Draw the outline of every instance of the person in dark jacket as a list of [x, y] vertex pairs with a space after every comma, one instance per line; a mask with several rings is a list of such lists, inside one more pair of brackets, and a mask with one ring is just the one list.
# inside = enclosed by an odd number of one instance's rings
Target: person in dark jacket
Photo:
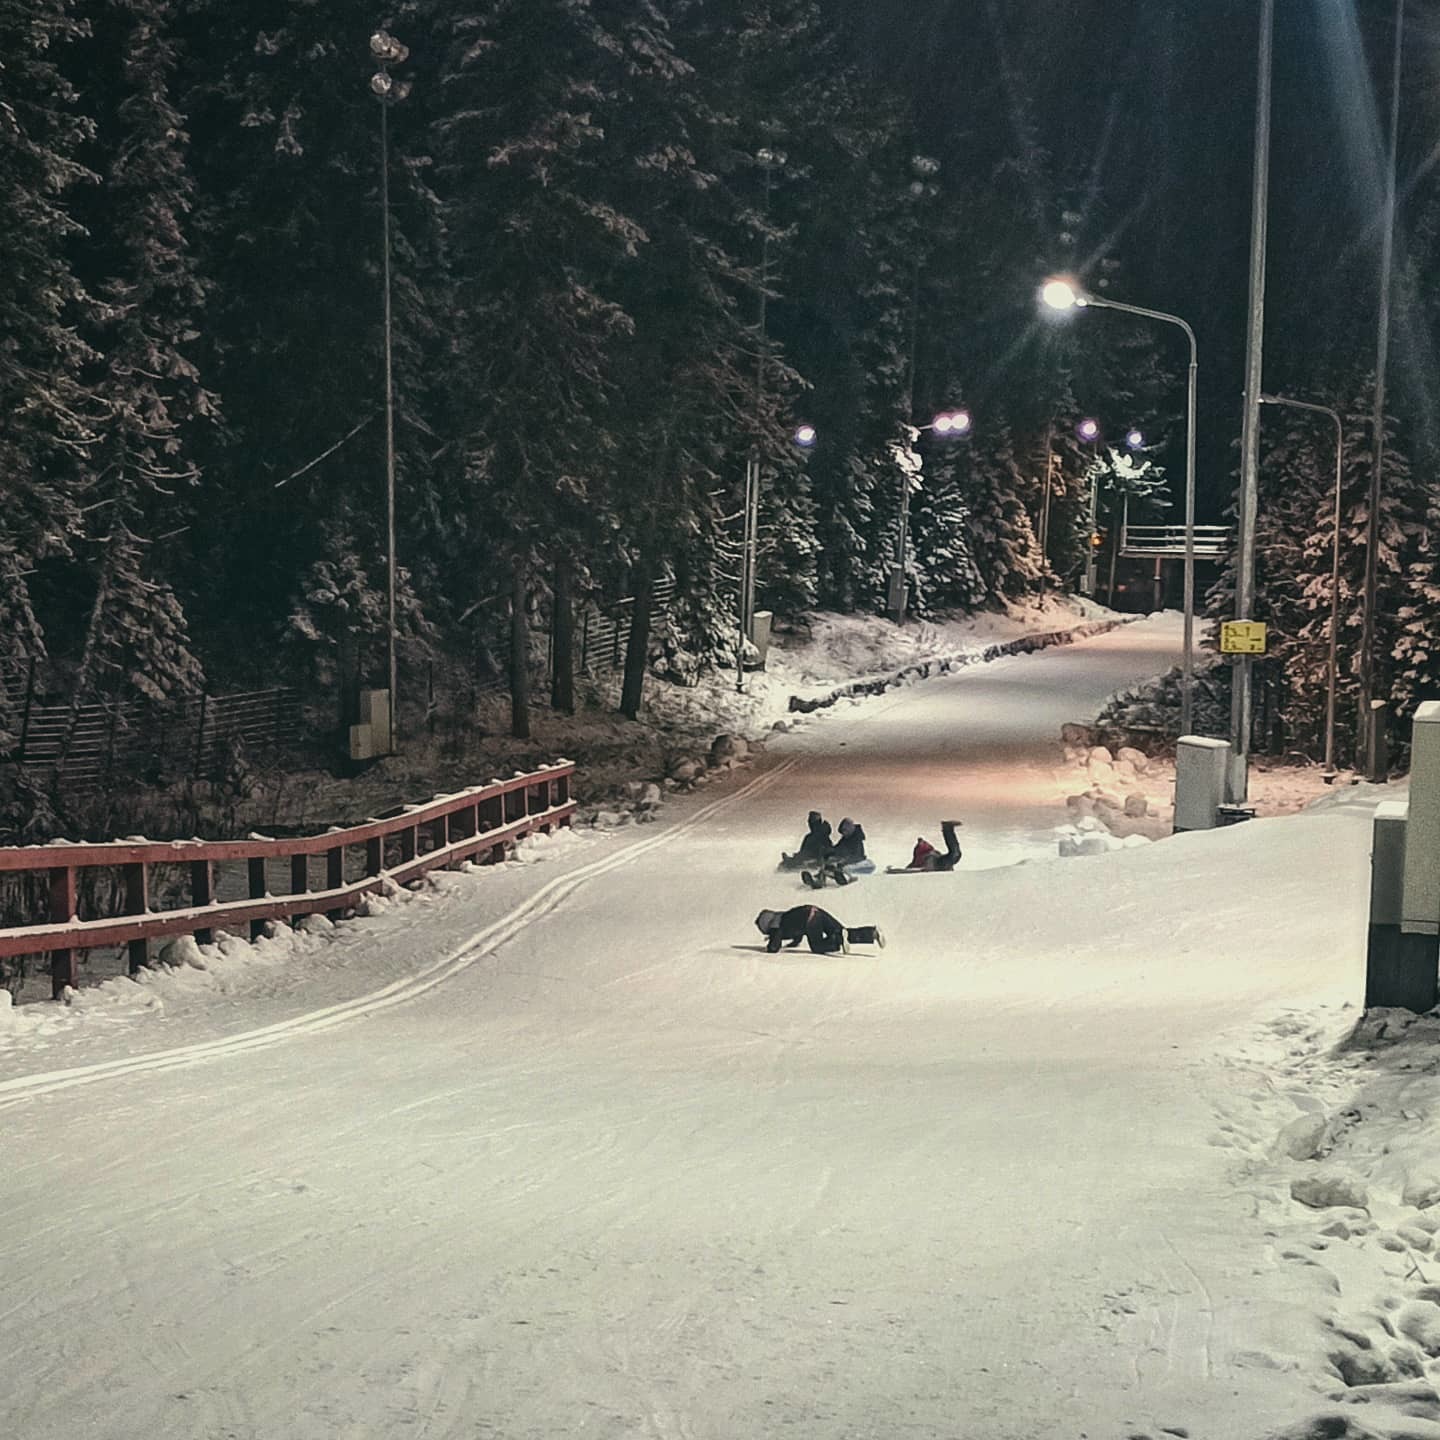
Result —
[[886, 942], [880, 928], [872, 926], [846, 928], [833, 915], [817, 906], [801, 905], [784, 911], [762, 910], [756, 918], [756, 926], [767, 939], [767, 952], [776, 954], [786, 942], [793, 948], [804, 938], [814, 954], [828, 954], [840, 951], [848, 953], [851, 944], [874, 944], [883, 950]]
[[947, 820], [940, 823], [947, 850], [942, 854], [922, 837], [918, 838], [909, 865], [903, 868], [910, 870], [941, 872], [953, 870], [961, 857], [961, 851], [955, 831], [960, 821]]
[[782, 853], [781, 868], [791, 870], [822, 866], [831, 848], [832, 830], [830, 824], [823, 819], [821, 812], [813, 810], [808, 814], [808, 830], [795, 854]]
[[813, 888], [822, 888], [828, 879], [844, 886], [858, 874], [872, 873], [875, 867], [865, 852], [865, 835], [862, 826], [847, 816], [839, 823], [839, 837], [829, 850], [823, 865], [815, 870], [801, 873], [805, 883]]

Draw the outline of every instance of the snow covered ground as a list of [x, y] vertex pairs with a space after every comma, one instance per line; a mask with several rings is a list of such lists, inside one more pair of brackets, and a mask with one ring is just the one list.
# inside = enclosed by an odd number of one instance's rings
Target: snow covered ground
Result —
[[[1429, 1354], [1440, 1346], [1440, 1274], [1427, 1207], [1440, 1194], [1435, 1021], [1374, 1016], [1358, 1034], [1372, 792], [1345, 791], [1300, 814], [1083, 859], [1057, 860], [1053, 827], [1074, 778], [1056, 752], [1058, 726], [1173, 659], [1176, 626], [1160, 617], [1067, 649], [1011, 659], [826, 712], [773, 741], [761, 765], [666, 806], [662, 824], [534, 842], [517, 864], [446, 876], [339, 929], [194, 951], [190, 965], [61, 1006], [0, 1013], [0, 1431], [34, 1440], [421, 1436], [941, 1436], [980, 1440], [1440, 1436]], [[954, 876], [875, 876], [818, 898], [772, 866], [812, 805], [863, 819], [882, 865], [958, 814], [967, 855]], [[750, 922], [757, 909], [819, 899], [849, 924], [880, 923], [889, 945], [835, 957], [765, 953]]]

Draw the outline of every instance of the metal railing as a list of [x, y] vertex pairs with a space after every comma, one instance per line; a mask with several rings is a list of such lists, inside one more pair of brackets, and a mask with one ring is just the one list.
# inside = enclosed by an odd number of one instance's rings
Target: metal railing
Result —
[[[1129, 558], [1183, 558], [1186, 552], [1186, 530], [1184, 525], [1131, 525], [1125, 522], [1122, 526], [1120, 555]], [[1194, 529], [1194, 555], [1200, 559], [1218, 559], [1226, 555], [1234, 546], [1232, 527], [1213, 525], [1196, 525]]]

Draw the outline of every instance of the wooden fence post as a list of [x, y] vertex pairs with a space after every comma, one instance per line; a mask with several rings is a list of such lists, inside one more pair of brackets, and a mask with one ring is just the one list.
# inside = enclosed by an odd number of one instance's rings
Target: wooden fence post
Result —
[[[197, 860], [190, 863], [192, 905], [197, 908], [210, 905], [214, 898], [214, 871], [213, 862], [209, 860]], [[206, 926], [195, 929], [194, 938], [198, 944], [213, 944], [213, 928]]]
[[[147, 866], [143, 861], [124, 866], [126, 914], [143, 915], [148, 911], [148, 881]], [[149, 964], [149, 941], [143, 937], [128, 942], [128, 971], [132, 976]]]
[[[67, 866], [50, 869], [50, 923], [55, 924], [67, 924], [76, 916], [76, 872]], [[52, 979], [52, 999], [61, 1000], [66, 988], [78, 988], [78, 970], [77, 951], [66, 948], [50, 951], [50, 964]]]
[[[326, 851], [326, 888], [333, 891], [344, 885], [344, 847], [338, 846]], [[340, 908], [325, 912], [333, 924], [343, 918], [344, 911]]]
[[[266, 872], [266, 861], [262, 855], [248, 859], [248, 891], [251, 899], [263, 899], [269, 894]], [[253, 941], [262, 934], [266, 922], [262, 919], [255, 919], [250, 922], [250, 936]]]
[[[304, 853], [298, 853], [291, 856], [291, 894], [302, 895], [309, 892], [309, 855]], [[292, 914], [290, 918], [293, 927], [302, 917]]]
[[375, 837], [366, 841], [366, 875], [372, 877], [381, 874], [384, 864], [384, 837]]
[[399, 832], [400, 850], [400, 860], [402, 864], [416, 858], [418, 847], [418, 826], [413, 825]]

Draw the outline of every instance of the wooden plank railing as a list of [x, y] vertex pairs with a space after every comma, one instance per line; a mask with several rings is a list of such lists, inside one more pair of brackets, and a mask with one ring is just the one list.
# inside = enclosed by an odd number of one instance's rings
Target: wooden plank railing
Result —
[[[38, 846], [0, 848], [0, 871], [48, 875], [49, 914], [45, 922], [0, 929], [0, 958], [49, 953], [54, 998], [78, 984], [78, 955], [85, 950], [105, 946], [127, 946], [130, 974], [147, 964], [150, 940], [189, 933], [201, 943], [211, 943], [215, 929], [249, 925], [252, 939], [268, 921], [322, 912], [335, 919], [362, 897], [390, 881], [402, 885], [433, 869], [453, 866], [479, 855], [485, 864], [504, 859], [507, 848], [524, 835], [569, 825], [575, 810], [572, 789], [574, 762], [564, 761], [401, 809], [398, 813], [318, 835], [281, 839], [258, 837], [228, 841], [120, 842], [96, 844], [59, 842]], [[77, 914], [77, 872], [91, 867], [116, 869], [123, 873], [122, 914], [81, 919]], [[150, 910], [150, 867], [189, 865], [189, 906]], [[222, 902], [216, 896], [216, 866], [246, 861], [249, 898]], [[290, 859], [290, 892], [273, 895], [268, 888], [267, 861]], [[356, 880], [345, 881], [345, 853], [354, 846], [364, 848], [364, 874]], [[310, 889], [309, 859], [323, 854], [327, 878], [323, 889]], [[386, 865], [386, 841], [394, 838], [399, 862]], [[422, 851], [422, 834], [432, 846]]]

